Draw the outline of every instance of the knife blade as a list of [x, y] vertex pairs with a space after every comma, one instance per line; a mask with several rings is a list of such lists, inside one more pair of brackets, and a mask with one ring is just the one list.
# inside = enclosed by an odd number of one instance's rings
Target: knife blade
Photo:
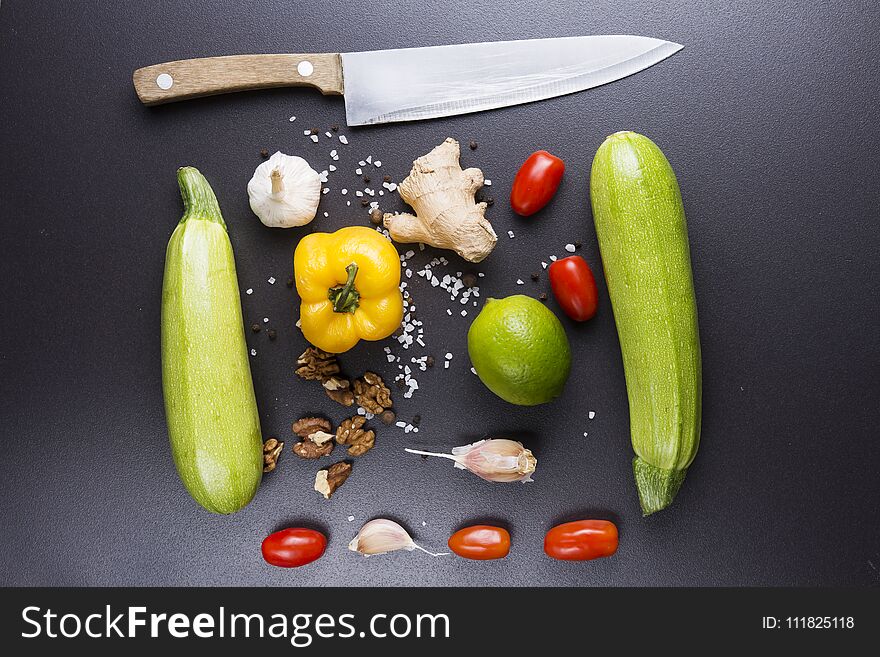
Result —
[[133, 81], [140, 100], [149, 105], [241, 90], [291, 86], [313, 86], [325, 94], [344, 94], [348, 126], [436, 118], [526, 103], [581, 91], [626, 77], [660, 62], [683, 47], [676, 43], [648, 37], [625, 35], [590, 36], [493, 42], [347, 53], [256, 55], [242, 55], [177, 61], [145, 67], [134, 72]]

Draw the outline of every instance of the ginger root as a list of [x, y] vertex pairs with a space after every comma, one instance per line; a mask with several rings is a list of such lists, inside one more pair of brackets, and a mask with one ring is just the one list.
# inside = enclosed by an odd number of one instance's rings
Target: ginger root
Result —
[[440, 248], [453, 250], [464, 259], [476, 263], [486, 258], [497, 243], [497, 236], [490, 223], [485, 217], [486, 202], [475, 203], [474, 194], [483, 184], [484, 178], [481, 170], [476, 168], [462, 170], [459, 162], [460, 148], [458, 141], [448, 137], [444, 142], [425, 155], [415, 160], [410, 175], [397, 187], [401, 198], [415, 209], [415, 214], [403, 213], [384, 213], [384, 224], [393, 240], [406, 243], [421, 242]]

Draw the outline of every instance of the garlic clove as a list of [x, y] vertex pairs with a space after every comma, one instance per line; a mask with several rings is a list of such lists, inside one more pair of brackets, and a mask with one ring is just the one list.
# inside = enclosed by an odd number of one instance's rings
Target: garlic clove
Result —
[[432, 556], [442, 556], [449, 553], [432, 553], [417, 545], [406, 530], [399, 524], [391, 520], [385, 519], [375, 519], [366, 523], [348, 545], [349, 550], [368, 556], [402, 550], [412, 551], [418, 549]]
[[495, 482], [507, 482], [520, 481], [524, 483], [532, 481], [531, 474], [536, 470], [537, 460], [532, 453], [517, 441], [506, 439], [487, 439], [468, 445], [453, 448], [451, 454], [428, 452], [406, 448], [406, 452], [450, 459], [455, 462], [455, 467], [468, 470], [485, 480]]
[[251, 208], [264, 225], [271, 227], [291, 227], [305, 225], [314, 219], [321, 196], [321, 187], [320, 174], [313, 170], [302, 157], [285, 155], [279, 151], [257, 167], [247, 189]]

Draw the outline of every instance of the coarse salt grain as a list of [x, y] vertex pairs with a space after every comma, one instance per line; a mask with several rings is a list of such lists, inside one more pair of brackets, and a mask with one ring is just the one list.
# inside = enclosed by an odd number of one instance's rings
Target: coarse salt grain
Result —
[[269, 318], [268, 317], [264, 317], [263, 319], [263, 323], [267, 323], [269, 322]]
[[276, 281], [275, 277], [270, 277], [267, 279], [269, 284], [274, 285], [274, 284]]
[[362, 166], [366, 166], [366, 162], [363, 160], [362, 160], [358, 162], [359, 166], [364, 167]]
[[353, 515], [349, 515], [347, 518], [348, 521], [350, 522], [354, 521], [355, 517]]
[[308, 129], [307, 129], [303, 131], [303, 133], [306, 137], [307, 136], [311, 135], [311, 131]]
[[462, 310], [461, 312], [461, 316], [463, 317], [467, 316], [467, 310]]
[[477, 375], [477, 373], [474, 367], [471, 367], [470, 370], [472, 374]]
[[355, 171], [356, 175], [362, 175], [363, 172], [361, 168], [357, 168]]
[[380, 167], [382, 166], [382, 162], [379, 160], [377, 160], [373, 163], [375, 167]]
[[257, 352], [256, 353], [256, 349], [252, 348], [250, 351], [251, 356], [255, 356]]
[[588, 416], [588, 417], [590, 420], [594, 419], [596, 414], [595, 411], [589, 411]]
[[511, 230], [510, 229], [507, 233], [509, 237], [509, 238], [513, 239], [515, 236], [514, 232]]
[[337, 155], [337, 151], [338, 150], [334, 149], [330, 151], [330, 154], [331, 158], [336, 156]]
[[553, 255], [552, 255], [548, 258], [552, 261], [557, 261], [557, 257]]
[[252, 288], [248, 288], [246, 291], [246, 294], [251, 295], [253, 293], [253, 289]]
[[329, 193], [330, 189], [325, 187], [325, 188], [322, 189], [322, 194], [326, 194]]
[[487, 186], [492, 186], [492, 180], [490, 179], [485, 179], [484, 181], [484, 185]]
[[288, 122], [294, 122], [296, 120], [296, 116], [290, 116], [288, 120], [290, 121]]
[[330, 131], [326, 131], [325, 134], [326, 137], [328, 138], [332, 138], [332, 135]]
[[346, 136], [344, 135], [339, 135], [338, 140], [339, 138], [340, 143], [346, 145], [348, 144], [348, 140]]
[[517, 279], [516, 284], [519, 285], [524, 285], [524, 281], [521, 279]]
[[347, 188], [343, 188], [341, 191], [341, 193], [342, 195], [346, 195], [348, 192]]
[[310, 138], [314, 143], [317, 143], [319, 141], [319, 137], [316, 135], [311, 135]]
[[326, 219], [326, 217], [329, 217], [329, 213], [325, 211], [324, 213], [323, 211], [323, 215]]
[[541, 264], [543, 269], [547, 269], [548, 265], [546, 262], [542, 261]]
[[574, 253], [576, 249], [575, 248], [574, 244], [569, 243], [564, 246], [565, 250], [571, 253]]
[[330, 172], [334, 172], [338, 169], [337, 168], [336, 166], [331, 164], [328, 168]]

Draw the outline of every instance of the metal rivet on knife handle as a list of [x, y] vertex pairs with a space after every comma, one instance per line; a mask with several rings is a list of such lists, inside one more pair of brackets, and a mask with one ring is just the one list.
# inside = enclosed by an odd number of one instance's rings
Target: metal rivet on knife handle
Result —
[[283, 87], [308, 86], [315, 87], [324, 94], [338, 95], [343, 93], [342, 63], [340, 55], [336, 53], [319, 54], [283, 54], [227, 56], [175, 61], [141, 68], [133, 73], [133, 82], [139, 99], [147, 106], [200, 97], [238, 91]]

